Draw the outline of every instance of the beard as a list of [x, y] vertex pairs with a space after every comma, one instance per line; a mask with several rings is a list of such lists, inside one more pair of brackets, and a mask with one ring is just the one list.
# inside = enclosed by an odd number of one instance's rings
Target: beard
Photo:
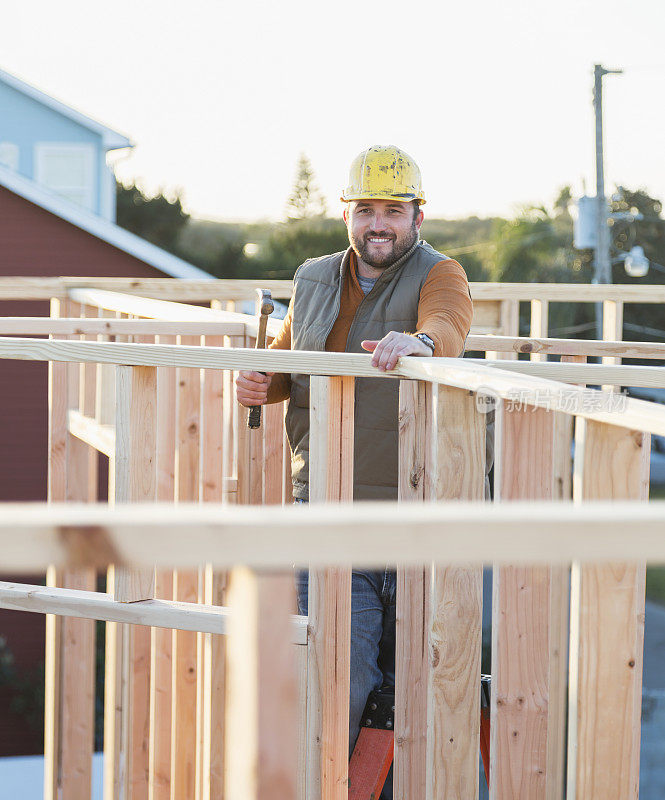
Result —
[[[414, 220], [412, 227], [407, 233], [399, 234], [389, 233], [385, 231], [369, 231], [361, 237], [355, 237], [349, 229], [349, 238], [352, 249], [363, 262], [376, 269], [385, 269], [393, 265], [408, 252], [418, 239], [419, 232]], [[392, 246], [383, 248], [383, 252], [378, 252], [369, 241], [370, 238], [387, 238], [391, 240]]]

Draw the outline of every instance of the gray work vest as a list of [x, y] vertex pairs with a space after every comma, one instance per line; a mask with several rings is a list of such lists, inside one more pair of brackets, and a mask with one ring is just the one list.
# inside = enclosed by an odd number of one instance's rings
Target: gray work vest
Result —
[[[399, 381], [379, 378], [359, 378], [355, 380], [354, 500], [396, 499], [398, 480], [398, 403]], [[384, 271], [358, 308], [349, 331], [345, 352], [365, 353], [360, 344], [364, 339], [379, 340], [391, 331], [416, 332], [420, 292], [433, 266], [446, 257], [421, 240], [399, 261]], [[292, 350], [324, 351], [326, 342], [340, 309], [341, 290], [351, 254], [350, 250], [306, 261], [298, 270], [294, 278], [292, 336]], [[295, 498], [308, 499], [309, 449], [309, 375], [291, 374], [292, 384], [286, 426], [292, 453], [292, 472]]]

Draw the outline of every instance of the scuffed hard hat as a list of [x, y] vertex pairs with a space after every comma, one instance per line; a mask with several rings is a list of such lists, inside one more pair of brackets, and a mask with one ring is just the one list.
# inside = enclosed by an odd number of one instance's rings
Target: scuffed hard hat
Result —
[[408, 202], [416, 200], [422, 204], [426, 202], [421, 183], [421, 174], [418, 165], [407, 153], [393, 145], [385, 146], [375, 145], [360, 153], [352, 163], [349, 175], [349, 184], [342, 195], [341, 200], [347, 202], [358, 200], [381, 199]]

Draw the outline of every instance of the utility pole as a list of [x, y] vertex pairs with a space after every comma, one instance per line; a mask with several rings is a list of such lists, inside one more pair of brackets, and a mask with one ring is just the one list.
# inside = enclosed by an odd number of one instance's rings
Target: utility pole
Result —
[[[610, 234], [607, 224], [608, 218], [607, 200], [605, 196], [603, 154], [602, 86], [602, 77], [607, 74], [620, 74], [623, 70], [607, 70], [599, 64], [595, 64], [594, 69], [594, 93], [593, 97], [595, 114], [596, 191], [596, 240], [594, 264], [594, 283], [611, 283]], [[602, 304], [596, 303], [596, 339], [602, 339]]]

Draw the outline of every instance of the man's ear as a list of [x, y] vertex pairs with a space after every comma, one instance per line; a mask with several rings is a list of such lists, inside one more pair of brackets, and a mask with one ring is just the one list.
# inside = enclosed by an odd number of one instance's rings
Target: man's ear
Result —
[[347, 223], [348, 225], [348, 205], [349, 204], [345, 205], [343, 212], [343, 219], [346, 225]]
[[420, 230], [422, 224], [424, 219], [424, 213], [420, 210], [417, 216], [416, 215], [415, 223], [417, 230]]

